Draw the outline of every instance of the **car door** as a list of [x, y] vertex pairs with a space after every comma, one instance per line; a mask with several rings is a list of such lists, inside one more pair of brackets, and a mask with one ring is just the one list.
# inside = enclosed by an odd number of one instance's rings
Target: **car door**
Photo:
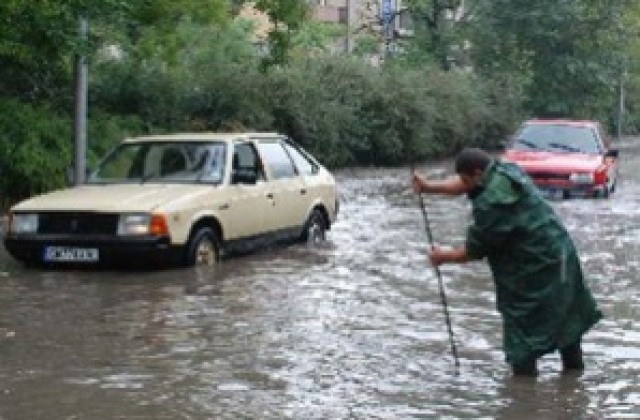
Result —
[[253, 237], [272, 230], [275, 223], [274, 219], [275, 209], [271, 187], [265, 176], [259, 156], [252, 142], [242, 141], [233, 145], [233, 151], [231, 155], [231, 168], [229, 201], [227, 211], [229, 226], [224, 236], [228, 239], [237, 239]]
[[258, 144], [259, 152], [265, 164], [272, 188], [273, 196], [273, 205], [276, 211], [276, 230], [284, 230], [300, 227], [305, 223], [311, 203], [305, 182], [298, 172], [290, 156], [284, 146], [282, 138], [269, 138], [267, 139], [259, 139]]

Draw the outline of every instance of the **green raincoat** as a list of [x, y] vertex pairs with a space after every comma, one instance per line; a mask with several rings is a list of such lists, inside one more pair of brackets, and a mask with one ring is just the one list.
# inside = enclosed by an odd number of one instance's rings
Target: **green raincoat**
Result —
[[497, 309], [502, 314], [504, 328], [503, 345], [507, 360], [510, 364], [518, 364], [577, 342], [585, 332], [602, 317], [590, 292], [585, 285], [579, 259], [570, 236], [551, 207], [542, 197], [530, 180], [516, 165], [495, 160], [485, 171], [480, 182], [480, 188], [469, 196], [472, 202], [474, 223], [467, 230], [466, 247], [469, 259], [487, 258], [495, 281], [497, 297]]

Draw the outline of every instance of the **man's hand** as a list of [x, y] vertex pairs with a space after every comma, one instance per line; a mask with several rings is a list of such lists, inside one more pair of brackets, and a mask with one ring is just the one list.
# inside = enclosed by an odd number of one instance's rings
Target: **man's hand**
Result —
[[430, 261], [432, 265], [436, 267], [442, 264], [447, 263], [463, 263], [469, 260], [468, 259], [465, 246], [454, 249], [436, 246], [435, 245], [427, 250], [427, 254]]
[[425, 189], [427, 183], [426, 179], [414, 171], [412, 175], [412, 186], [415, 193], [422, 193]]
[[445, 179], [433, 180], [429, 180], [424, 176], [414, 171], [412, 174], [412, 187], [415, 193], [438, 194], [442, 194], [454, 196], [466, 193], [470, 190], [469, 186], [463, 182], [460, 176], [456, 175], [451, 176]]

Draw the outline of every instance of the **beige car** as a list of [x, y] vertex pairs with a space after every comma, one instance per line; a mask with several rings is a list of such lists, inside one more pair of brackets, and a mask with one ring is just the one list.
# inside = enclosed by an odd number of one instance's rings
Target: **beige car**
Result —
[[338, 214], [338, 200], [334, 178], [321, 164], [286, 136], [272, 133], [180, 134], [147, 136], [127, 139], [106, 156], [84, 185], [52, 192], [20, 202], [11, 209], [4, 244], [11, 255], [27, 264], [44, 265], [68, 264], [109, 265], [114, 263], [171, 262], [184, 265], [215, 264], [221, 257], [236, 251], [247, 251], [267, 242], [292, 239], [322, 241]]

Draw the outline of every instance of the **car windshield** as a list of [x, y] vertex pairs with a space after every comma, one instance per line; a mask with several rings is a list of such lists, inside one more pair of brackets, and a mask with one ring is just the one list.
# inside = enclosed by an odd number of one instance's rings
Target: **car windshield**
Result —
[[109, 183], [156, 182], [185, 183], [199, 182], [221, 184], [225, 172], [226, 152], [226, 145], [221, 142], [170, 142], [166, 141], [158, 142], [148, 142], [122, 143], [106, 156], [97, 169], [89, 178], [87, 182], [105, 184]]
[[561, 124], [525, 124], [515, 136], [512, 147], [518, 150], [535, 150], [565, 152], [577, 152], [591, 154], [597, 154], [601, 152], [599, 143], [594, 129], [589, 127]]

